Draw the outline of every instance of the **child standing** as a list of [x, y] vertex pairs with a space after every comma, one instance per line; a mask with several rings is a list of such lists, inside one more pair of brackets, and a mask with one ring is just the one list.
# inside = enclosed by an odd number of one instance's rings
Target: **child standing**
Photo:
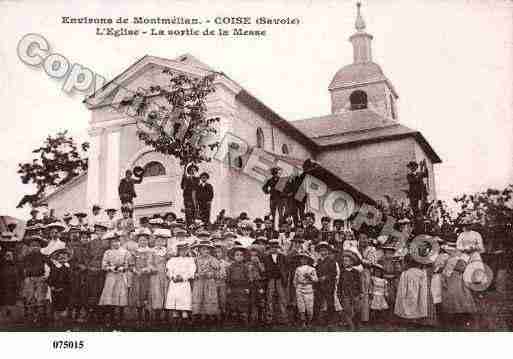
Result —
[[214, 248], [210, 241], [202, 241], [194, 247], [199, 251], [199, 255], [196, 258], [196, 273], [194, 277], [192, 296], [192, 312], [198, 319], [203, 320], [207, 319], [207, 317], [214, 317], [219, 315], [219, 310], [217, 290], [216, 279], [218, 277], [220, 268], [219, 261], [210, 254], [210, 251]]
[[255, 324], [260, 324], [264, 322], [265, 298], [265, 287], [264, 274], [265, 268], [260, 258], [261, 254], [258, 246], [251, 245], [249, 249], [249, 260], [247, 264], [248, 270], [248, 274], [250, 285], [248, 316], [248, 320], [252, 321]]
[[370, 292], [372, 297], [370, 305], [371, 313], [374, 322], [382, 322], [386, 317], [384, 316], [389, 308], [386, 298], [388, 295], [389, 286], [387, 280], [383, 278], [384, 274], [384, 267], [381, 265], [376, 263], [372, 265], [373, 273], [371, 279], [371, 288]]
[[314, 294], [313, 284], [318, 281], [316, 270], [313, 266], [313, 259], [307, 252], [301, 252], [296, 255], [299, 265], [296, 269], [294, 275], [293, 283], [296, 293], [297, 309], [302, 326], [304, 327], [310, 324], [313, 318]]
[[150, 277], [150, 298], [151, 308], [155, 313], [155, 320], [158, 321], [162, 320], [162, 316], [167, 288], [168, 282], [166, 274], [166, 265], [169, 258], [169, 254], [166, 247], [167, 241], [171, 235], [169, 229], [159, 229], [154, 233], [155, 237], [155, 247], [153, 248], [150, 265], [153, 270]]
[[245, 324], [247, 321], [247, 316], [249, 304], [250, 282], [248, 266], [244, 263], [247, 250], [244, 246], [235, 246], [230, 249], [229, 254], [233, 259], [233, 262], [228, 269], [226, 281], [227, 285], [227, 300], [231, 315], [236, 317], [239, 324]]
[[[185, 243], [180, 243], [176, 245], [177, 256], [169, 259], [166, 265], [168, 278], [170, 279], [166, 300], [166, 309], [173, 311], [173, 319], [179, 320], [188, 318], [188, 314], [192, 309], [192, 294], [190, 281], [194, 276], [196, 269], [194, 258], [187, 256], [188, 250], [188, 245]], [[181, 318], [178, 317], [181, 312]]]
[[69, 261], [71, 258], [71, 252], [67, 249], [61, 249], [53, 252], [50, 256], [50, 260], [48, 265], [50, 269], [48, 280], [48, 284], [51, 290], [52, 302], [54, 313], [54, 318], [55, 324], [59, 327], [67, 313], [68, 308], [70, 304], [71, 284], [71, 268]]
[[225, 252], [226, 248], [223, 244], [216, 244], [215, 246], [214, 253], [216, 258], [219, 262], [220, 269], [219, 270], [219, 274], [216, 279], [219, 308], [222, 319], [225, 317], [227, 311], [226, 304], [226, 282], [227, 270], [230, 265], [230, 263], [226, 258]]
[[342, 306], [342, 311], [345, 320], [351, 330], [356, 329], [355, 317], [355, 313], [358, 312], [358, 306], [361, 296], [361, 284], [360, 273], [354, 268], [362, 263], [359, 257], [354, 251], [348, 250], [344, 250], [342, 253], [342, 269], [340, 272], [338, 291], [338, 295]]
[[131, 279], [129, 291], [129, 306], [137, 309], [137, 325], [140, 326], [144, 323], [148, 323], [150, 319], [150, 278], [152, 271], [151, 263], [152, 255], [152, 250], [148, 247], [149, 236], [141, 232], [138, 236], [138, 247], [132, 254], [130, 258], [130, 263]]
[[128, 304], [128, 286], [126, 273], [128, 269], [130, 255], [128, 251], [121, 247], [120, 236], [118, 232], [108, 232], [105, 238], [110, 240], [111, 248], [104, 253], [102, 263], [102, 268], [106, 273], [105, 281], [102, 293], [98, 305], [107, 307], [110, 315], [110, 321], [114, 322], [115, 308], [119, 309], [118, 321], [122, 322], [124, 318], [124, 309]]
[[75, 320], [84, 321], [84, 317], [81, 312], [82, 310], [87, 308], [87, 267], [89, 252], [88, 248], [89, 236], [88, 230], [81, 231], [78, 227], [71, 226], [69, 231], [70, 239], [68, 247], [73, 254], [73, 258], [70, 262], [71, 268], [71, 276], [70, 313], [70, 319]]

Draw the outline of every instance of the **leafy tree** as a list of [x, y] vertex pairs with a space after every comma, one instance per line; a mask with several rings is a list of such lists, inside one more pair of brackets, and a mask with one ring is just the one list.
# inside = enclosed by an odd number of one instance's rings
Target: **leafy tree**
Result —
[[18, 171], [23, 184], [34, 184], [36, 188], [36, 193], [29, 195], [25, 195], [18, 204], [16, 208], [21, 208], [26, 204], [35, 205], [43, 199], [47, 189], [54, 188], [65, 184], [82, 173], [87, 170], [88, 160], [82, 156], [89, 149], [89, 142], [84, 142], [78, 147], [73, 138], [67, 135], [67, 131], [63, 131], [54, 136], [48, 136], [41, 147], [37, 148], [32, 151], [34, 154], [38, 154], [38, 157], [27, 163], [20, 163]]
[[172, 73], [170, 69], [164, 69], [164, 73], [169, 76], [169, 86], [151, 86], [147, 89], [140, 89], [134, 94], [123, 100], [122, 104], [128, 105], [138, 120], [138, 128], [137, 135], [145, 144], [153, 147], [156, 151], [166, 155], [171, 155], [179, 159], [182, 167], [192, 162], [197, 164], [210, 161], [207, 149], [213, 149], [219, 145], [219, 141], [207, 143], [208, 139], [217, 132], [214, 124], [220, 120], [216, 118], [206, 119], [207, 108], [205, 103], [207, 96], [215, 91], [213, 83], [214, 78], [213, 74], [200, 78], [191, 77], [183, 74]]

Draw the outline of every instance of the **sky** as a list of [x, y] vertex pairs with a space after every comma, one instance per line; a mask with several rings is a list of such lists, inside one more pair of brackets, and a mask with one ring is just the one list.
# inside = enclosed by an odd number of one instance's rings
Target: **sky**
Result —
[[[0, 213], [26, 218], [28, 209], [16, 210], [15, 206], [23, 194], [31, 191], [30, 187], [22, 184], [16, 172], [18, 163], [32, 159], [32, 150], [40, 145], [46, 136], [65, 129], [85, 141], [90, 113], [82, 104], [83, 94], [69, 95], [62, 91], [62, 82], [50, 78], [42, 69], [28, 66], [20, 61], [15, 50], [21, 38], [28, 33], [40, 34], [48, 40], [52, 51], [63, 55], [72, 63], [79, 63], [110, 80], [146, 54], [171, 59], [188, 52], [215, 69], [224, 72], [280, 115], [289, 121], [330, 114], [329, 83], [338, 69], [352, 62], [352, 48], [348, 38], [354, 31], [356, 1], [295, 0], [223, 1], [122, 1], [0, 1], [0, 98], [3, 119], [0, 123]], [[435, 168], [438, 198], [450, 201], [455, 195], [513, 183], [513, 7], [512, 1], [422, 1], [362, 0], [362, 12], [369, 33], [373, 35], [373, 60], [381, 66], [399, 94], [399, 121], [406, 126], [420, 130], [444, 162]], [[61, 24], [61, 16], [88, 17], [178, 16], [208, 18], [219, 16], [256, 16], [300, 18], [300, 25], [276, 25], [266, 27], [268, 34], [262, 38], [212, 37], [103, 37], [95, 35], [95, 24]], [[261, 28], [256, 24], [247, 28]]]

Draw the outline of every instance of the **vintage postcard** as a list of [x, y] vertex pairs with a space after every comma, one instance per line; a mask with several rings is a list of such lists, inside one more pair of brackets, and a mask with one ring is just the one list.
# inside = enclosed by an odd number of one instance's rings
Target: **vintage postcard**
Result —
[[[84, 333], [183, 332], [432, 332], [511, 331], [513, 324], [513, 162], [513, 1], [266, 1], [18, 1], [0, 1], [0, 97], [2, 104], [0, 206], [0, 330], [6, 332]], [[87, 343], [56, 335], [52, 350], [81, 350]]]

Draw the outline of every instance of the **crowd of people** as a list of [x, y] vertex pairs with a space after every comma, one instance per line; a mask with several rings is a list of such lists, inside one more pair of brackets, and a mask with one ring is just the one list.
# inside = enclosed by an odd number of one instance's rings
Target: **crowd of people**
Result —
[[225, 327], [258, 328], [281, 326], [287, 328], [337, 327], [351, 329], [368, 329], [375, 325], [394, 323], [399, 328], [446, 328], [457, 324], [460, 328], [471, 327], [477, 310], [475, 285], [484, 279], [474, 275], [468, 280], [465, 276], [465, 269], [482, 261], [480, 255], [484, 250], [482, 237], [471, 229], [471, 220], [464, 221], [456, 243], [428, 234], [429, 240], [412, 248], [411, 241], [417, 233], [409, 219], [397, 221], [396, 229], [400, 236], [378, 235], [366, 223], [354, 229], [350, 220], [319, 218], [308, 211], [300, 222], [289, 216], [278, 222], [272, 215], [253, 219], [243, 212], [232, 218], [222, 214], [212, 223], [195, 219], [190, 223], [171, 212], [135, 219], [130, 205], [123, 205], [120, 210], [94, 205], [90, 214], [76, 212], [56, 219], [47, 208], [33, 209], [22, 238], [16, 238], [14, 225], [1, 237], [0, 286], [1, 317], [8, 318], [21, 300], [24, 310], [23, 322], [31, 327], [61, 327], [92, 324], [107, 327], [131, 327], [181, 329], [208, 326], [218, 329]]

